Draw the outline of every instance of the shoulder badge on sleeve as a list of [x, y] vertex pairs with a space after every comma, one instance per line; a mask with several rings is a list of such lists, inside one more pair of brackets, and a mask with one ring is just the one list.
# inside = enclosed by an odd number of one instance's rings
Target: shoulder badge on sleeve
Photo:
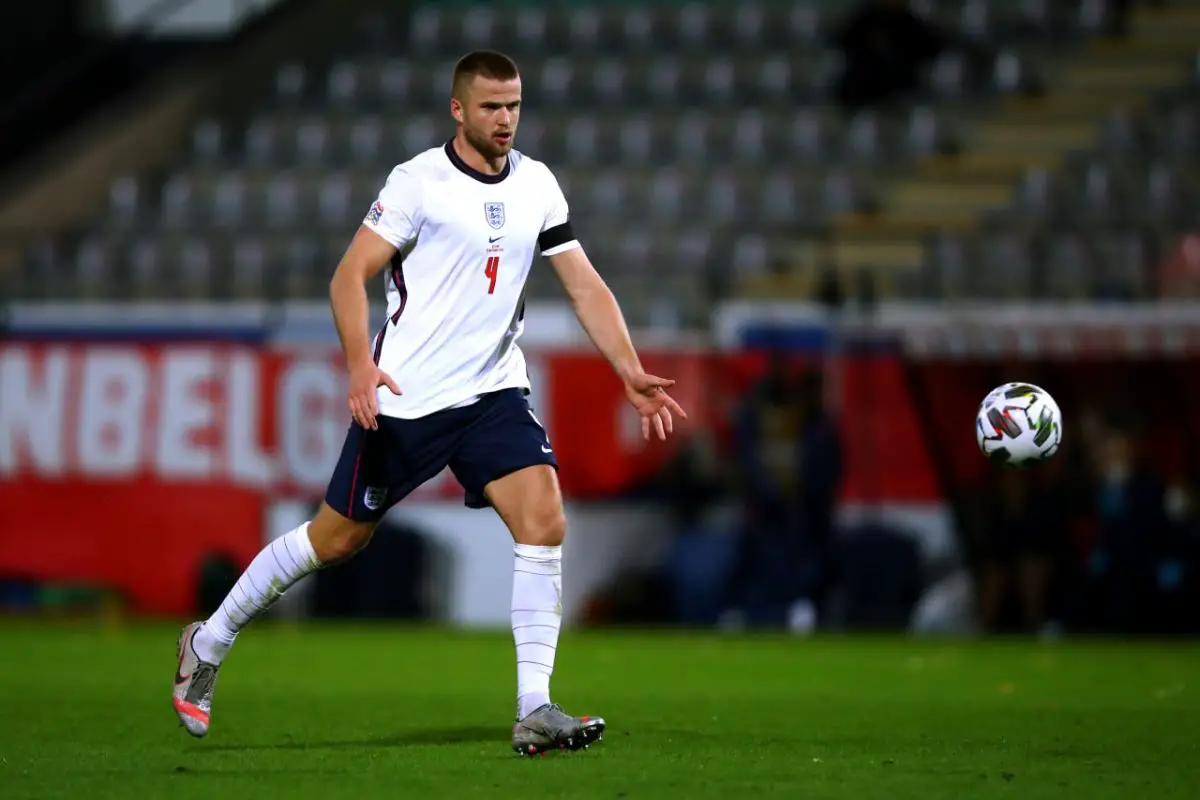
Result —
[[377, 199], [370, 208], [366, 218], [371, 224], [378, 224], [384, 212], [384, 207], [381, 201]]

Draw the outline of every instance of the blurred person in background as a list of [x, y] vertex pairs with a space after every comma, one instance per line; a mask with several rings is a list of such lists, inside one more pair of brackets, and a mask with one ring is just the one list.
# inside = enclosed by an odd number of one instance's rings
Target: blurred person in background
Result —
[[699, 430], [684, 442], [659, 476], [657, 493], [670, 512], [673, 538], [666, 565], [667, 580], [672, 588], [675, 619], [688, 626], [710, 626], [716, 623], [725, 603], [737, 551], [736, 525], [729, 512], [728, 478], [715, 442], [706, 430]]
[[1096, 523], [1096, 538], [1086, 558], [1082, 625], [1109, 633], [1130, 634], [1142, 632], [1148, 623], [1146, 613], [1155, 570], [1155, 551], [1166, 535], [1166, 489], [1163, 481], [1140, 456], [1137, 439], [1128, 427], [1112, 427], [1106, 433], [1100, 453], [1093, 498]]
[[886, 104], [918, 88], [921, 81], [921, 71], [941, 53], [946, 44], [945, 38], [938, 28], [911, 11], [904, 0], [865, 0], [834, 34], [832, 46], [842, 54], [844, 67], [837, 86], [837, 99], [848, 112]]
[[1169, 634], [1194, 634], [1200, 631], [1200, 581], [1196, 572], [1200, 564], [1200, 496], [1197, 491], [1200, 486], [1200, 477], [1194, 471], [1186, 479], [1170, 486], [1165, 493], [1165, 525], [1155, 553], [1153, 618], [1157, 632]]
[[785, 353], [771, 351], [765, 376], [753, 387], [738, 410], [735, 426], [741, 479], [739, 488], [744, 530], [740, 575], [734, 593], [748, 624], [810, 629], [820, 616], [832, 579], [834, 509], [842, 474], [841, 444], [835, 422], [825, 408], [822, 376], [813, 370], [798, 377], [789, 367]]
[[997, 467], [988, 481], [980, 527], [979, 604], [980, 622], [986, 633], [1016, 629], [1026, 633], [1036, 633], [1045, 629], [1050, 613], [1049, 594], [1050, 580], [1065, 560], [1068, 504], [1062, 489], [1056, 462], [1038, 465], [1046, 470], [1028, 471]]
[[1095, 406], [1085, 405], [1068, 414], [1077, 421], [1072, 427], [1074, 434], [1064, 438], [1060, 452], [1043, 466], [1053, 474], [1052, 488], [1060, 494], [1053, 499], [1063, 504], [1062, 561], [1056, 565], [1050, 582], [1048, 603], [1057, 624], [1072, 626], [1082, 598], [1087, 596], [1087, 560], [1097, 535], [1096, 498], [1103, 446], [1108, 430], [1103, 412]]
[[844, 468], [841, 437], [835, 419], [825, 403], [825, 382], [821, 372], [810, 370], [801, 377], [799, 391], [801, 428], [800, 449], [799, 519], [801, 539], [807, 556], [809, 581], [802, 589], [802, 599], [812, 602], [819, 618], [826, 609], [836, 573], [834, 541], [836, 504], [842, 481]]
[[1077, 429], [1080, 433], [1068, 447], [1077, 462], [1076, 466], [1080, 467], [1093, 476], [1098, 475], [1102, 467], [1104, 444], [1108, 435], [1108, 427], [1103, 410], [1094, 406], [1088, 406], [1081, 409], [1078, 416]]

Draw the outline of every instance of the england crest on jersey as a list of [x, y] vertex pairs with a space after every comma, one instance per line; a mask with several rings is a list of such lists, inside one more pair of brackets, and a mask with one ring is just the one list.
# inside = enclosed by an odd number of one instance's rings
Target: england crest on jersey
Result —
[[500, 202], [485, 202], [485, 214], [489, 225], [494, 229], [499, 229], [503, 227], [505, 223], [505, 212], [504, 203]]

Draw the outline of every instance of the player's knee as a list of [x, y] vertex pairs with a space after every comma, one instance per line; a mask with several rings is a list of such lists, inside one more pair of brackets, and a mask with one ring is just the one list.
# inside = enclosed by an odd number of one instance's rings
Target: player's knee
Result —
[[373, 525], [362, 523], [352, 523], [323, 531], [320, 535], [312, 536], [313, 546], [319, 560], [325, 565], [333, 564], [348, 559], [366, 546], [370, 539], [373, 531]]
[[560, 508], [552, 508], [534, 512], [528, 516], [523, 526], [521, 543], [539, 546], [559, 546], [563, 543], [566, 533], [566, 521], [564, 511]]
[[374, 522], [356, 522], [334, 513], [319, 513], [309, 526], [309, 536], [318, 559], [324, 565], [330, 565], [350, 558], [368, 544], [375, 526]]

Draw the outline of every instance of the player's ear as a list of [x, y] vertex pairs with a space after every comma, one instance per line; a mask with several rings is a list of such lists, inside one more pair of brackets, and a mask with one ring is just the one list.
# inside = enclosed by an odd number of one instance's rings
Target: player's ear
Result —
[[461, 103], [456, 97], [451, 97], [450, 104], [452, 117], [460, 124], [464, 123], [463, 116], [463, 108]]

